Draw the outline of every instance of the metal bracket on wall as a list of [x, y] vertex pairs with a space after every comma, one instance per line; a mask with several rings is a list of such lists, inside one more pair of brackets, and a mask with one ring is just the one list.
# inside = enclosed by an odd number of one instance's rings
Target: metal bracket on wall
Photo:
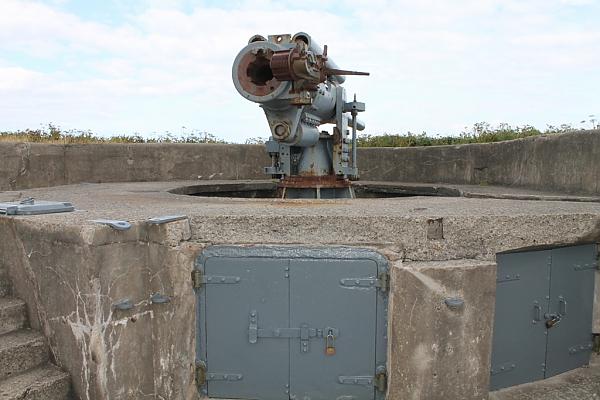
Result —
[[195, 270], [192, 271], [191, 275], [192, 283], [194, 289], [198, 289], [207, 284], [236, 284], [241, 282], [241, 278], [237, 276], [226, 276], [208, 275], [204, 275], [201, 270]]
[[150, 218], [146, 222], [150, 224], [158, 225], [162, 224], [176, 221], [185, 219], [188, 217], [185, 215], [165, 215], [167, 216], [162, 216]]
[[29, 197], [17, 202], [0, 202], [0, 214], [13, 215], [34, 215], [54, 213], [70, 212], [74, 211], [74, 207], [71, 203], [67, 202], [41, 201], [36, 200], [30, 197]]
[[96, 223], [100, 224], [107, 225], [114, 229], [123, 231], [131, 228], [131, 224], [129, 222], [125, 221], [117, 220], [99, 219], [97, 220], [92, 220], [90, 221]]

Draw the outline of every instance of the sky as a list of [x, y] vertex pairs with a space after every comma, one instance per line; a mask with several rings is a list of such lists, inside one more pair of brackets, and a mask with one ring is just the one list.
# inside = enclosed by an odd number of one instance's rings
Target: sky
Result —
[[367, 110], [362, 116], [369, 134], [424, 132], [445, 135], [459, 132], [479, 121], [543, 127], [568, 123], [585, 128], [590, 115], [600, 116], [600, 0], [236, 0], [232, 1], [200, 0], [0, 0], [0, 131], [42, 127], [52, 123], [64, 129], [90, 130], [99, 135], [136, 134], [151, 137], [170, 132], [175, 135], [206, 132], [230, 141], [243, 142], [248, 138], [269, 136], [268, 125], [259, 106], [240, 97], [231, 80], [231, 64], [252, 35], [308, 32], [319, 44], [328, 44], [328, 55], [342, 68], [371, 72], [370, 77], [349, 77], [344, 85], [350, 98], [356, 92], [359, 101], [365, 101]]

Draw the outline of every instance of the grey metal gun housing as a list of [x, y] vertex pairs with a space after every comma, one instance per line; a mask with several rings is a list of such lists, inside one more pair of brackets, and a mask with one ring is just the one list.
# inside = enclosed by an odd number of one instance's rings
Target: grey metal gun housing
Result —
[[[354, 197], [349, 180], [359, 178], [356, 160], [356, 131], [365, 129], [365, 125], [357, 119], [357, 114], [365, 110], [365, 105], [355, 100], [347, 103], [345, 90], [341, 85], [345, 80], [344, 75], [367, 75], [369, 73], [342, 70], [327, 56], [327, 46], [322, 49], [308, 34], [301, 32], [292, 36], [288, 34], [272, 35], [265, 38], [259, 35], [253, 36], [237, 56], [233, 64], [232, 77], [235, 87], [244, 98], [260, 104], [265, 113], [269, 124], [271, 137], [266, 146], [272, 160], [271, 165], [265, 168], [264, 172], [280, 179], [281, 197], [299, 198]], [[320, 132], [319, 127], [327, 123], [335, 124], [332, 134]], [[352, 128], [352, 136], [350, 141], [348, 128]]]

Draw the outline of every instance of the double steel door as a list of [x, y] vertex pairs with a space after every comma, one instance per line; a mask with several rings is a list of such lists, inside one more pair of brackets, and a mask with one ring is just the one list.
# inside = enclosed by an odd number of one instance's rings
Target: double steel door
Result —
[[276, 400], [287, 399], [309, 400], [342, 399], [367, 400], [383, 398], [386, 354], [387, 263], [380, 254], [367, 250], [334, 247], [326, 249], [279, 247], [211, 247], [202, 254], [196, 265], [198, 311], [197, 362], [204, 371], [200, 389], [211, 398]]
[[597, 247], [591, 244], [528, 252], [499, 254], [497, 258], [497, 284], [491, 372], [491, 389], [494, 390], [550, 377], [587, 364], [592, 350], [592, 319], [595, 275], [597, 268]]

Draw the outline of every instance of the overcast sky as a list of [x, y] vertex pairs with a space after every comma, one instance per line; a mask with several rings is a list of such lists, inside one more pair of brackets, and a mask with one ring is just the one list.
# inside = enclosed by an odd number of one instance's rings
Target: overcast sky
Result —
[[543, 129], [547, 124], [571, 123], [577, 126], [591, 114], [600, 115], [600, 0], [283, 0], [219, 1], [169, 0], [54, 0], [40, 1], [0, 0], [0, 130], [35, 128], [51, 122], [67, 129], [88, 129], [102, 135], [139, 133], [148, 136], [171, 132], [178, 134], [204, 130], [225, 139], [241, 142], [250, 137], [268, 136], [267, 121], [257, 105], [241, 98], [231, 82], [231, 63], [252, 34], [309, 32], [320, 44], [328, 44], [330, 57], [342, 68], [370, 71], [371, 77], [350, 77], [345, 84], [350, 97], [355, 91], [368, 108], [362, 117], [370, 134], [428, 131], [433, 134], [456, 133], [480, 120], [492, 123], [531, 124]]

